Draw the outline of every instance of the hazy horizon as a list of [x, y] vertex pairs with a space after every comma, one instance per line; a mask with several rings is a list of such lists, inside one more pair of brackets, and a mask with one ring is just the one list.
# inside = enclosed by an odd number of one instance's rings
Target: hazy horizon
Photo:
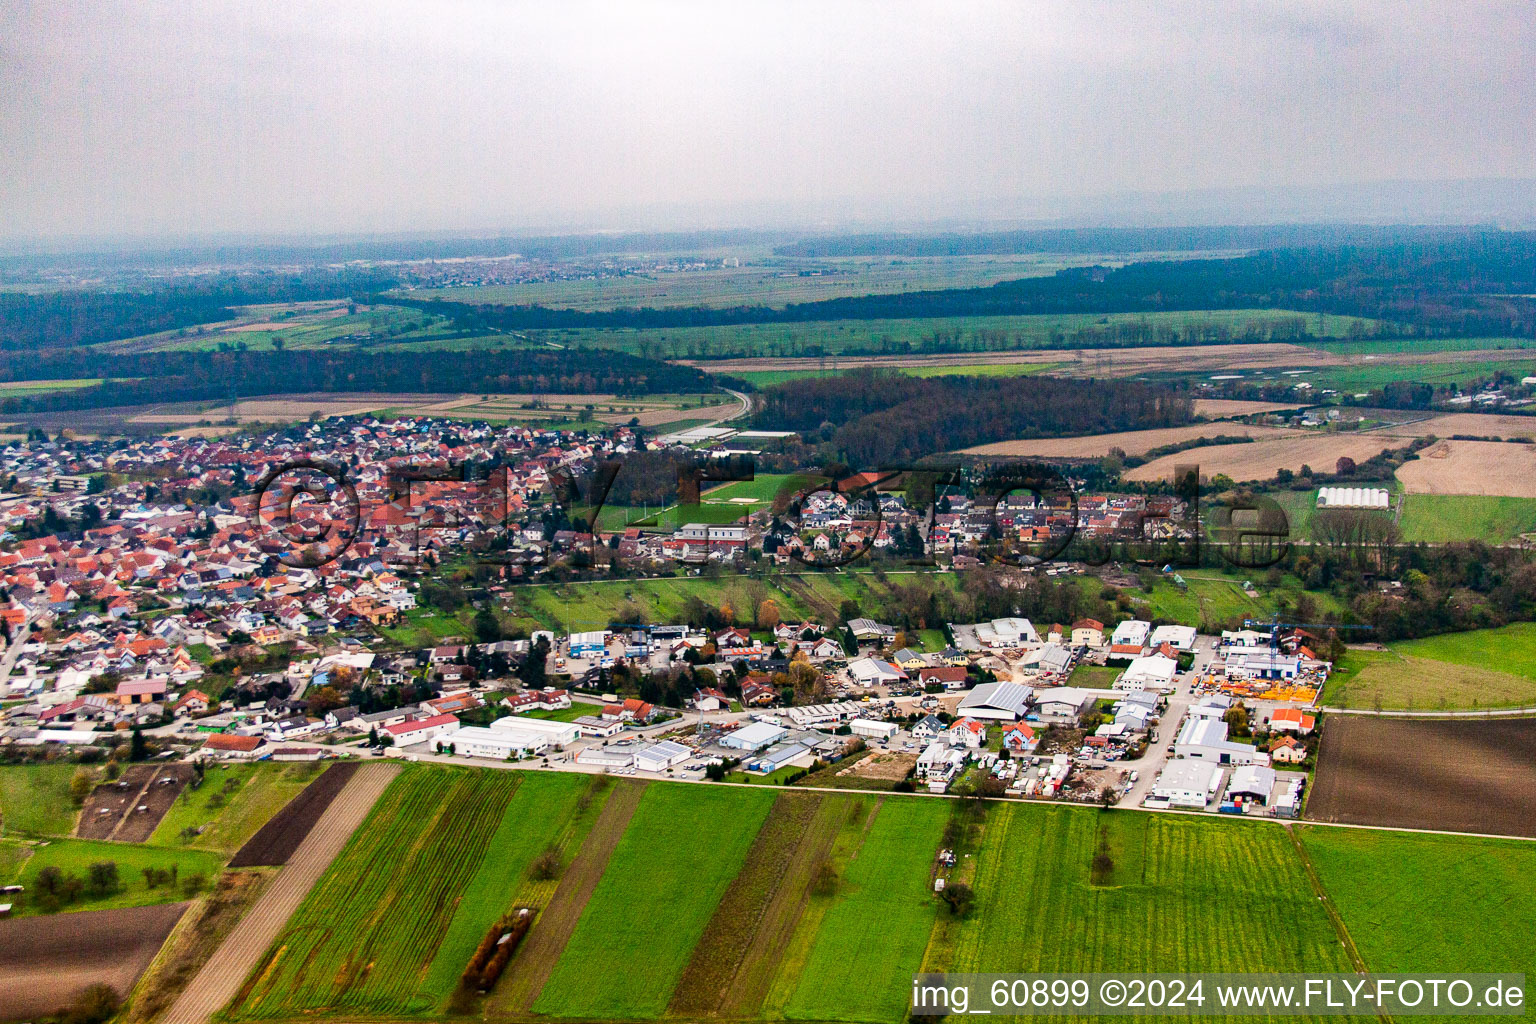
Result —
[[1536, 223], [1536, 21], [1522, 2], [1424, 6], [1313, 3], [1047, 4], [630, 5], [518, 6], [468, 0], [432, 5], [106, 3], [83, 12], [63, 3], [0, 0], [9, 31], [0, 45], [1, 236], [9, 240], [757, 228], [802, 229], [1324, 221]]

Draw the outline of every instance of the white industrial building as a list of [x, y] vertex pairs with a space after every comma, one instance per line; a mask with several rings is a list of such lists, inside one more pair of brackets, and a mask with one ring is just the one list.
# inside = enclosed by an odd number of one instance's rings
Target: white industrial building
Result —
[[1074, 723], [1083, 712], [1092, 704], [1093, 698], [1086, 689], [1075, 687], [1054, 687], [1040, 690], [1036, 695], [1036, 705], [1038, 714], [1043, 721], [1065, 724]]
[[1275, 680], [1294, 680], [1300, 673], [1301, 657], [1289, 655], [1267, 648], [1259, 648], [1228, 652], [1224, 666], [1226, 675], [1230, 678]]
[[859, 703], [847, 701], [801, 707], [792, 707], [785, 709], [784, 714], [797, 728], [806, 729], [833, 726], [843, 723], [860, 713], [864, 709]]
[[907, 673], [899, 667], [883, 660], [871, 658], [861, 658], [850, 663], [847, 670], [854, 682], [861, 686], [891, 685], [908, 679]]
[[1193, 650], [1197, 635], [1196, 627], [1174, 624], [1157, 626], [1150, 635], [1149, 644], [1154, 650], [1166, 642], [1177, 651], [1186, 652]]
[[849, 723], [852, 734], [866, 738], [888, 740], [900, 730], [897, 723], [881, 721], [870, 719], [854, 719]]
[[656, 773], [662, 772], [688, 760], [694, 754], [689, 748], [677, 743], [664, 740], [637, 752], [634, 757], [635, 767], [640, 770]]
[[1173, 683], [1177, 668], [1176, 661], [1159, 654], [1134, 659], [1127, 668], [1115, 682], [1115, 689], [1126, 691], [1146, 691], [1165, 692], [1173, 689]]
[[490, 728], [513, 730], [544, 735], [552, 746], [562, 747], [573, 743], [580, 734], [581, 728], [573, 722], [565, 722], [521, 716], [505, 716], [494, 721]]
[[1117, 625], [1110, 639], [1110, 648], [1106, 660], [1129, 660], [1140, 656], [1145, 652], [1151, 629], [1151, 623], [1141, 620], [1127, 620]]
[[1232, 803], [1239, 797], [1256, 801], [1262, 804], [1268, 804], [1277, 779], [1276, 772], [1270, 767], [1259, 765], [1242, 765], [1234, 771], [1227, 787], [1225, 795], [1225, 802]]
[[975, 636], [981, 645], [991, 648], [1010, 648], [1039, 643], [1039, 635], [1028, 618], [1010, 617], [977, 624], [975, 628]]
[[569, 653], [572, 657], [583, 658], [603, 655], [609, 634], [606, 630], [572, 633], [569, 638]]
[[505, 760], [510, 757], [520, 758], [539, 755], [548, 750], [551, 744], [548, 736], [540, 733], [514, 729], [500, 729], [472, 726], [465, 726], [442, 738], [441, 742], [451, 747], [454, 753], [461, 756]]
[[958, 706], [957, 715], [983, 719], [1014, 721], [1024, 717], [1033, 691], [1030, 686], [1008, 682], [996, 682], [979, 685], [967, 693]]
[[1224, 765], [1268, 765], [1270, 756], [1253, 745], [1234, 742], [1227, 739], [1228, 725], [1220, 719], [1200, 717], [1189, 717], [1181, 729], [1174, 745], [1174, 753], [1176, 757]]
[[1329, 509], [1340, 508], [1385, 510], [1390, 507], [1390, 498], [1388, 490], [1376, 488], [1341, 487], [1325, 487], [1318, 490], [1316, 507], [1320, 509]]
[[575, 757], [578, 764], [599, 766], [611, 769], [628, 768], [634, 764], [635, 752], [632, 748], [617, 745], [602, 747], [589, 747], [579, 752]]
[[1154, 785], [1151, 795], [1156, 799], [1166, 801], [1170, 806], [1194, 809], [1204, 809], [1209, 801], [1215, 798], [1219, 792], [1223, 773], [1219, 767], [1199, 761], [1177, 761], [1168, 763], [1163, 769]]
[[801, 742], [787, 741], [776, 745], [756, 756], [746, 764], [746, 770], [769, 774], [781, 768], [800, 762], [810, 763], [813, 758], [811, 749]]
[[1233, 698], [1225, 694], [1210, 694], [1203, 697], [1195, 704], [1189, 707], [1188, 714], [1191, 718], [1203, 718], [1222, 719], [1234, 704]]
[[765, 722], [753, 722], [720, 738], [720, 745], [732, 749], [752, 753], [767, 748], [778, 742], [787, 735], [787, 730], [780, 726]]

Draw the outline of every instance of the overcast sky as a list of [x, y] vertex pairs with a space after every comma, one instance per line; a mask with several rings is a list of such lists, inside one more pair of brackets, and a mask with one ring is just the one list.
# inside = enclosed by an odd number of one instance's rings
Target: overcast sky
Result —
[[1536, 177], [1536, 15], [1529, 3], [1417, 2], [991, 3], [696, 3], [335, 0], [0, 2], [0, 236], [711, 226], [913, 217], [974, 209], [1031, 217], [1057, 198], [1247, 186], [1307, 187], [1390, 180]]

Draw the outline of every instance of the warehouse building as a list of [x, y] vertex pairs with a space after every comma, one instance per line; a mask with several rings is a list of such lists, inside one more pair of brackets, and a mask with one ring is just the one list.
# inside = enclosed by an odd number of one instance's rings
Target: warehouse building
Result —
[[721, 738], [719, 742], [721, 746], [736, 750], [753, 753], [771, 746], [787, 735], [787, 730], [782, 727], [765, 722], [753, 722]]
[[687, 761], [694, 753], [686, 746], [670, 741], [661, 741], [637, 752], [634, 757], [634, 764], [637, 769], [649, 772], [658, 773]]
[[607, 630], [598, 630], [570, 634], [569, 640], [569, 653], [572, 657], [581, 658], [588, 658], [601, 655], [605, 652], [608, 635]]
[[1174, 752], [1176, 757], [1222, 765], [1269, 765], [1269, 755], [1253, 745], [1234, 742], [1227, 739], [1228, 728], [1226, 722], [1220, 719], [1204, 717], [1190, 717], [1185, 722], [1174, 744]]
[[844, 701], [801, 707], [792, 707], [785, 709], [784, 714], [794, 726], [801, 729], [820, 728], [839, 725], [855, 716], [863, 710], [860, 704], [850, 701]]
[[500, 729], [472, 726], [465, 726], [452, 733], [441, 738], [440, 742], [456, 755], [501, 760], [541, 755], [550, 748], [550, 740], [545, 734], [514, 729]]
[[1034, 690], [1029, 686], [1010, 682], [995, 682], [980, 685], [968, 692], [958, 705], [957, 716], [1003, 721], [1015, 721], [1024, 717]]
[[1261, 804], [1268, 804], [1277, 779], [1276, 772], [1270, 767], [1258, 765], [1244, 765], [1237, 768], [1233, 773], [1225, 794], [1225, 802], [1230, 804], [1237, 802], [1238, 798], [1248, 801], [1255, 801]]
[[1170, 763], [1164, 767], [1152, 791], [1152, 797], [1173, 807], [1203, 810], [1219, 793], [1223, 773], [1219, 767], [1201, 762], [1184, 761]]
[[1172, 689], [1177, 666], [1175, 661], [1160, 654], [1134, 659], [1127, 668], [1115, 682], [1115, 689], [1125, 691], [1143, 691], [1166, 692]]
[[888, 740], [900, 730], [897, 723], [866, 719], [854, 719], [849, 723], [852, 734], [869, 739]]
[[493, 722], [490, 728], [515, 730], [544, 735], [552, 746], [561, 747], [574, 743], [581, 731], [581, 727], [573, 722], [564, 722], [521, 716], [505, 716]]
[[576, 763], [586, 765], [599, 766], [611, 770], [631, 767], [635, 760], [635, 748], [625, 745], [613, 745], [600, 747], [590, 747], [579, 752], [576, 756]]
[[812, 758], [811, 749], [799, 742], [789, 741], [777, 745], [765, 751], [747, 763], [747, 770], [767, 774], [771, 773], [781, 768], [803, 761], [808, 764]]
[[1065, 686], [1048, 688], [1040, 691], [1036, 694], [1037, 712], [1041, 720], [1058, 724], [1073, 724], [1093, 702], [1093, 697], [1087, 690], [1076, 687]]

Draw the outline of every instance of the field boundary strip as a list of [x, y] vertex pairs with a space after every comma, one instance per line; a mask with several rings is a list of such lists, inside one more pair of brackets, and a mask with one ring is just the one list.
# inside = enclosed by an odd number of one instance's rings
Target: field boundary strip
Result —
[[219, 947], [162, 1019], [162, 1024], [202, 1024], [233, 999], [251, 972], [321, 875], [327, 869], [400, 769], [398, 764], [360, 766], [337, 795], [275, 879], [228, 938]]

